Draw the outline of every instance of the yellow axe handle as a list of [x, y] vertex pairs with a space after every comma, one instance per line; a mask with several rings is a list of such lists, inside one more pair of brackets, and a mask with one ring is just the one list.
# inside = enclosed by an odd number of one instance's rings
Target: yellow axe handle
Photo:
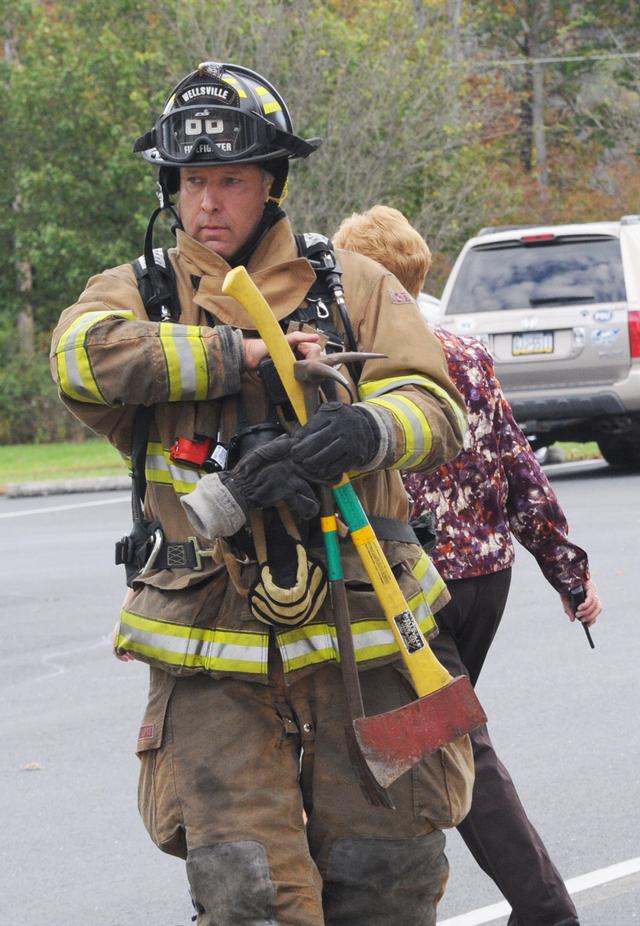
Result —
[[299, 422], [304, 425], [307, 420], [307, 415], [303, 388], [293, 375], [295, 356], [285, 336], [268, 303], [249, 275], [244, 266], [238, 266], [227, 273], [222, 286], [222, 292], [236, 299], [245, 309], [256, 325], [256, 329], [267, 346]]
[[[352, 539], [375, 591], [419, 696], [423, 696], [441, 688], [452, 681], [452, 677], [433, 654], [412, 613], [354, 490], [346, 474], [333, 490], [337, 503], [350, 531]], [[294, 377], [295, 356], [269, 305], [243, 266], [238, 266], [228, 273], [222, 286], [223, 293], [236, 299], [244, 308], [255, 323], [256, 329], [267, 346], [298, 419], [303, 425], [307, 420], [303, 386]]]

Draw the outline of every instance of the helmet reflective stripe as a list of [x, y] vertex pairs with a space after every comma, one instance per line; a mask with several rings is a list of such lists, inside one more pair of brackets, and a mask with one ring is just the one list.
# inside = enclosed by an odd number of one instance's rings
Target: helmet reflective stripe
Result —
[[225, 671], [267, 675], [268, 633], [234, 632], [230, 630], [198, 628], [146, 618], [128, 611], [121, 611], [116, 647], [136, 653], [169, 665], [209, 671]]
[[278, 102], [266, 88], [258, 84], [255, 89], [257, 93], [261, 98], [262, 108], [265, 114], [281, 111], [282, 108]]
[[167, 322], [159, 324], [160, 340], [166, 359], [169, 382], [169, 401], [177, 401], [202, 400], [208, 398], [209, 386], [209, 377], [206, 351], [202, 339], [201, 330], [198, 326], [177, 324]]
[[426, 417], [420, 408], [406, 396], [401, 394], [393, 394], [386, 397], [367, 400], [390, 411], [403, 432], [405, 452], [393, 465], [394, 469], [419, 465], [426, 457], [432, 448], [432, 433]]
[[175, 103], [176, 97], [175, 93], [169, 97], [166, 103], [162, 114], [165, 115], [170, 112], [173, 107]]
[[227, 83], [235, 89], [241, 98], [248, 99], [248, 96], [241, 84], [236, 78], [228, 76], [222, 76], [222, 80]]
[[200, 478], [200, 474], [196, 469], [178, 466], [171, 460], [169, 451], [164, 450], [161, 443], [150, 441], [147, 445], [147, 453], [145, 469], [145, 476], [148, 483], [171, 485], [177, 494], [188, 494], [195, 489]]
[[428, 378], [420, 375], [392, 377], [375, 381], [363, 382], [359, 384], [358, 390], [360, 398], [365, 399], [377, 397], [402, 386], [411, 385], [421, 386], [448, 403], [454, 413], [462, 436], [466, 432], [467, 428], [466, 416], [463, 410], [454, 400], [439, 384]]
[[62, 393], [68, 397], [81, 402], [107, 405], [91, 370], [91, 366], [85, 344], [88, 331], [95, 324], [109, 317], [120, 317], [133, 321], [135, 317], [134, 312], [110, 310], [109, 311], [87, 312], [74, 321], [61, 337], [56, 348], [56, 356], [58, 364], [58, 377]]

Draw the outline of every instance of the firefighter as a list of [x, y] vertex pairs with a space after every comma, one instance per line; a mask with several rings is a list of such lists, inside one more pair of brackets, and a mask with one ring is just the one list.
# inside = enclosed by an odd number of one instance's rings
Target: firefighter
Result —
[[[295, 135], [286, 104], [274, 86], [248, 67], [205, 61], [175, 86], [158, 121], [134, 146], [159, 172], [161, 205], [151, 218], [143, 258], [92, 276], [78, 301], [63, 312], [53, 337], [52, 370], [68, 410], [133, 460], [133, 472], [146, 486], [143, 514], [118, 549], [130, 584], [115, 637], [115, 653], [150, 664], [150, 691], [138, 738], [140, 813], [152, 839], [161, 849], [184, 859], [200, 926], [431, 924], [448, 875], [442, 829], [457, 824], [468, 808], [473, 775], [468, 738], [462, 738], [402, 776], [389, 788], [397, 810], [368, 805], [353, 774], [343, 740], [348, 711], [339, 673], [336, 636], [325, 578], [315, 485], [357, 468], [356, 490], [369, 515], [384, 519], [383, 546], [425, 636], [435, 632], [433, 613], [449, 599], [444, 584], [407, 528], [407, 502], [399, 470], [431, 471], [458, 454], [465, 426], [463, 408], [436, 339], [418, 321], [416, 306], [395, 277], [364, 257], [339, 251], [339, 268], [349, 314], [339, 313], [307, 254], [319, 236], [295, 238], [280, 204], [285, 196], [290, 160], [310, 156], [320, 142]], [[268, 301], [300, 358], [346, 344], [386, 355], [345, 372], [357, 399], [352, 405], [341, 390], [301, 428], [292, 429], [268, 379], [268, 352], [241, 306], [220, 291], [228, 270], [244, 264]], [[380, 713], [414, 700], [393, 636], [351, 544], [342, 544], [354, 640], [367, 713]], [[273, 566], [273, 595], [298, 596], [300, 608], [285, 619], [274, 601], [264, 606], [260, 548]], [[175, 213], [176, 246], [164, 253], [152, 247], [153, 222], [167, 208]], [[267, 543], [257, 543], [256, 523]]]

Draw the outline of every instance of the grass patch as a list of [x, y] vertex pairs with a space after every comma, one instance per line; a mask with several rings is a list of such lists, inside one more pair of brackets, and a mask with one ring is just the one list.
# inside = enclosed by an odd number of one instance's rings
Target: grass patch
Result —
[[597, 459], [601, 458], [601, 454], [596, 442], [579, 443], [573, 442], [557, 442], [552, 446], [560, 448], [564, 451], [566, 455], [565, 459], [567, 462], [591, 459]]
[[105, 476], [119, 476], [127, 474], [127, 469], [119, 453], [106, 440], [90, 439], [82, 442], [71, 442], [25, 445], [9, 445], [0, 447], [0, 488], [8, 483]]
[[[67, 442], [44, 444], [0, 446], [0, 489], [10, 483], [63, 479], [118, 476], [127, 475], [127, 469], [119, 454], [106, 440], [90, 439], [82, 442]], [[559, 442], [552, 446], [562, 448], [566, 455], [566, 461], [572, 461], [601, 458], [596, 442], [585, 443]]]

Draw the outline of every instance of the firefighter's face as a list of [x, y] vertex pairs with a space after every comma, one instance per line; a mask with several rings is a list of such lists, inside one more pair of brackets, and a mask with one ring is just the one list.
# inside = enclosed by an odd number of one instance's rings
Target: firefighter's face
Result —
[[251, 164], [196, 167], [181, 168], [180, 181], [179, 213], [185, 231], [215, 253], [226, 259], [232, 257], [245, 243], [255, 230], [261, 218], [272, 178], [260, 166]]

